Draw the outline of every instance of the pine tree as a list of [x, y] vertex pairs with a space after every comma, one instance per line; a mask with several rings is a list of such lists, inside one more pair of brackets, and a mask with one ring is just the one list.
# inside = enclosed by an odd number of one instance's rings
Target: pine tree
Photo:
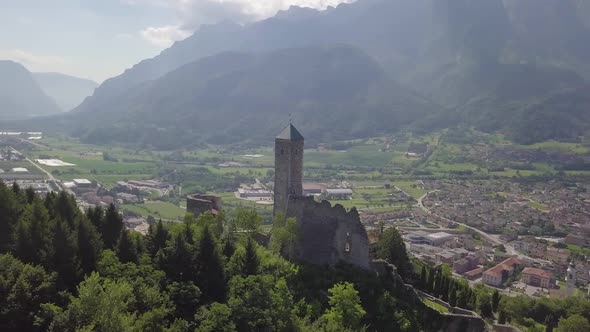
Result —
[[121, 215], [118, 212], [112, 203], [107, 210], [104, 217], [104, 221], [102, 223], [102, 227], [101, 232], [104, 245], [106, 249], [112, 249], [116, 246], [120, 236], [121, 231], [123, 230], [123, 223]]
[[56, 201], [55, 202], [54, 211], [56, 212], [56, 216], [62, 220], [67, 222], [69, 228], [74, 228], [74, 220], [76, 215], [78, 211], [78, 208], [75, 201], [72, 196], [63, 191], [58, 194]]
[[196, 261], [198, 272], [197, 285], [202, 291], [202, 299], [204, 303], [223, 302], [225, 299], [227, 287], [225, 280], [225, 273], [222, 259], [218, 252], [217, 248], [209, 227], [205, 227], [199, 242], [199, 249], [196, 257]]
[[396, 266], [399, 273], [402, 277], [408, 277], [412, 272], [413, 266], [409, 260], [404, 242], [396, 228], [389, 228], [382, 235], [377, 244], [377, 258], [383, 259]]
[[27, 203], [27, 204], [31, 204], [34, 200], [36, 196], [34, 189], [31, 187], [29, 187], [25, 189], [25, 195]]
[[15, 193], [8, 188], [5, 184], [0, 181], [0, 253], [4, 253], [8, 252], [12, 249], [13, 241], [13, 234], [16, 229], [20, 211], [18, 207]]
[[234, 244], [230, 238], [226, 238], [223, 242], [223, 247], [222, 252], [224, 256], [229, 260], [234, 253], [236, 248], [235, 248]]
[[137, 263], [138, 257], [136, 247], [132, 240], [128, 230], [124, 230], [120, 232], [120, 236], [116, 248], [116, 252], [117, 256], [122, 263], [128, 263], [130, 262]]
[[164, 228], [161, 218], [158, 223], [154, 225], [150, 225], [148, 231], [146, 238], [146, 245], [148, 252], [151, 257], [155, 257], [158, 251], [165, 248], [167, 240], [168, 240], [169, 236], [168, 230]]
[[96, 267], [102, 247], [102, 241], [98, 232], [87, 218], [82, 217], [78, 223], [77, 238], [81, 269], [84, 275], [89, 275]]
[[18, 222], [14, 238], [14, 253], [15, 257], [23, 262], [28, 263], [32, 263], [34, 254], [32, 250], [30, 228], [27, 221], [24, 219], [22, 219]]
[[427, 273], [426, 266], [424, 265], [422, 265], [420, 276], [420, 286], [422, 289], [423, 290], [427, 290]]
[[251, 238], [248, 238], [245, 252], [242, 270], [242, 275], [247, 276], [251, 275], [255, 275], [258, 273], [259, 263], [259, 259], [256, 250], [255, 244]]
[[58, 273], [57, 284], [58, 289], [63, 289], [74, 290], [80, 278], [80, 268], [77, 253], [77, 248], [70, 229], [67, 224], [67, 222], [58, 219], [54, 221], [53, 228], [52, 255], [51, 268]]
[[426, 291], [432, 293], [434, 292], [435, 274], [435, 270], [429, 269], [427, 284]]
[[171, 245], [159, 251], [156, 256], [156, 260], [160, 269], [164, 271], [170, 280], [180, 282], [194, 282], [196, 279], [196, 272], [194, 266], [194, 255], [192, 246], [188, 245], [185, 238], [182, 234], [178, 233], [173, 238]]
[[455, 307], [457, 303], [457, 291], [455, 286], [453, 284], [451, 287], [449, 298], [449, 305], [452, 305], [450, 306]]
[[49, 222], [49, 214], [43, 203], [39, 198], [35, 198], [32, 203], [27, 212], [26, 217], [29, 221], [30, 227], [31, 244], [33, 253], [32, 262], [36, 264], [45, 264], [50, 255], [51, 241], [51, 234]]
[[495, 312], [497, 311], [500, 300], [500, 295], [498, 291], [499, 290], [495, 290], [492, 296], [492, 306], [493, 312]]
[[94, 208], [89, 208], [86, 213], [87, 216], [89, 220], [94, 227], [98, 232], [101, 232], [102, 227], [102, 223], [104, 219], [104, 210], [99, 206], [98, 206]]
[[191, 225], [195, 224], [193, 223], [195, 222], [185, 222], [183, 230], [183, 233], [185, 237], [186, 242], [191, 245], [194, 245], [195, 243], [195, 234]]
[[500, 309], [498, 315], [498, 323], [501, 324], [505, 324], [507, 320], [507, 315], [505, 310], [504, 309]]

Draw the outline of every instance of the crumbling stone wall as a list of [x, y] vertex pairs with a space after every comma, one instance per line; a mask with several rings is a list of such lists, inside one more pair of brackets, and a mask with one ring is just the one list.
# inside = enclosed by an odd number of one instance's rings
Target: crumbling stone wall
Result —
[[216, 196], [202, 195], [198, 195], [196, 194], [187, 196], [187, 212], [192, 213], [195, 217], [199, 217], [202, 214], [206, 212], [218, 212], [221, 210], [222, 204], [221, 198]]
[[290, 197], [288, 202], [287, 217], [296, 217], [299, 227], [300, 237], [295, 253], [296, 260], [319, 265], [334, 265], [339, 262], [343, 262], [363, 268], [368, 269], [370, 264], [368, 239], [366, 231], [360, 220], [357, 210], [353, 208], [348, 212], [340, 205], [331, 206], [328, 201], [316, 202], [313, 197]]

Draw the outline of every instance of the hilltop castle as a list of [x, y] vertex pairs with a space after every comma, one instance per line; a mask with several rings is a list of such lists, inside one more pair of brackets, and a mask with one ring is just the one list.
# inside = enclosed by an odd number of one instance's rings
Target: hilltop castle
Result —
[[295, 252], [295, 260], [320, 265], [333, 265], [343, 262], [368, 269], [370, 262], [369, 258], [368, 239], [366, 231], [355, 208], [347, 212], [341, 205], [332, 206], [327, 200], [319, 203], [312, 197], [303, 197], [303, 164], [304, 138], [293, 125], [289, 124], [275, 139], [275, 171], [274, 194], [274, 215], [281, 214], [287, 217], [295, 217], [299, 226], [300, 235]]

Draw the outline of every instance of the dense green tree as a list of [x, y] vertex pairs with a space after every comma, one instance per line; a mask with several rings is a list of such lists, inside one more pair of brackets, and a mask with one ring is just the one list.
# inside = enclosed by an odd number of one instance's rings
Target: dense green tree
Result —
[[386, 260], [396, 266], [400, 275], [403, 277], [409, 276], [412, 272], [412, 265], [409, 260], [404, 242], [396, 228], [388, 228], [380, 238], [377, 244], [377, 257]]
[[137, 249], [135, 244], [132, 240], [130, 233], [130, 231], [126, 230], [121, 230], [120, 235], [115, 251], [120, 261], [124, 263], [133, 262], [137, 262], [138, 258]]
[[16, 230], [14, 234], [14, 246], [13, 250], [16, 257], [20, 260], [24, 262], [30, 263], [34, 263], [33, 258], [34, 254], [32, 244], [30, 231], [30, 227], [28, 223], [25, 219], [21, 219], [17, 224]]
[[50, 263], [51, 268], [58, 273], [57, 284], [59, 289], [67, 289], [74, 290], [77, 284], [80, 279], [80, 267], [77, 246], [73, 234], [67, 223], [67, 222], [57, 219], [53, 225], [52, 259]]
[[424, 290], [427, 290], [428, 285], [427, 282], [428, 277], [427, 276], [427, 271], [425, 263], [424, 265], [423, 263], [420, 274], [420, 279], [419, 283], [420, 287]]
[[248, 238], [245, 249], [245, 254], [243, 259], [242, 274], [245, 276], [254, 275], [258, 273], [260, 263], [258, 255], [256, 249], [256, 245], [254, 241], [250, 238]]
[[33, 254], [32, 261], [37, 264], [40, 264], [46, 261], [50, 255], [51, 243], [51, 233], [48, 212], [43, 203], [38, 197], [35, 197], [26, 212], [24, 218], [29, 220], [31, 239], [31, 243]]
[[158, 251], [164, 248], [169, 238], [169, 234], [167, 229], [164, 226], [161, 219], [160, 219], [157, 224], [149, 226], [148, 233], [146, 237], [146, 245], [149, 255], [153, 258], [158, 252]]
[[75, 226], [75, 217], [78, 211], [79, 211], [77, 205], [73, 196], [64, 191], [61, 191], [54, 202], [55, 206], [53, 216], [54, 218], [58, 218], [67, 223], [68, 227], [73, 229]]
[[498, 323], [501, 324], [505, 324], [507, 321], [507, 314], [505, 310], [504, 309], [500, 309], [498, 313]]
[[53, 321], [50, 327], [50, 331], [102, 331], [109, 332], [132, 331], [136, 317], [130, 309], [134, 300], [132, 287], [127, 283], [123, 281], [112, 281], [108, 279], [102, 279], [97, 273], [93, 273], [78, 286], [78, 297], [72, 297], [68, 306], [64, 309], [51, 305], [46, 305], [45, 309], [53, 315]]
[[105, 215], [105, 211], [99, 206], [98, 206], [94, 208], [89, 208], [86, 213], [86, 215], [89, 220], [95, 228], [97, 231], [101, 232], [102, 228], [102, 224], [104, 220]]
[[195, 224], [195, 222], [193, 221], [189, 221], [185, 220], [182, 233], [185, 238], [185, 241], [190, 245], [194, 245], [195, 243], [195, 232], [193, 228]]
[[457, 291], [455, 286], [453, 285], [451, 288], [449, 296], [449, 305], [450, 305], [454, 307], [457, 305]]
[[40, 305], [44, 303], [54, 301], [56, 293], [55, 284], [56, 277], [55, 273], [48, 273], [41, 266], [26, 264], [20, 261], [8, 254], [0, 255], [0, 331], [12, 332], [23, 331], [35, 331], [39, 329], [35, 327], [35, 316], [40, 314], [41, 309]]
[[198, 308], [202, 292], [193, 282], [173, 282], [167, 286], [167, 291], [176, 308], [175, 317], [179, 317], [189, 321], [193, 318]]
[[225, 280], [225, 272], [222, 259], [217, 247], [215, 240], [208, 227], [205, 227], [202, 232], [196, 257], [196, 261], [198, 274], [197, 279], [197, 284], [203, 293], [202, 298], [204, 303], [219, 302], [223, 302], [226, 296], [227, 286]]
[[346, 282], [337, 284], [329, 289], [329, 303], [330, 307], [323, 316], [328, 322], [333, 323], [346, 328], [357, 329], [361, 327], [361, 319], [366, 313], [362, 306], [358, 291], [355, 288], [353, 284]]
[[230, 308], [225, 304], [215, 302], [209, 305], [201, 307], [196, 316], [197, 321], [199, 322], [199, 326], [195, 330], [195, 332], [236, 332], [236, 326], [232, 319], [232, 313]]
[[408, 319], [406, 313], [400, 311], [400, 303], [387, 291], [386, 291], [378, 297], [377, 304], [375, 322], [373, 325], [376, 331], [409, 331], [412, 327], [412, 323]]
[[488, 295], [490, 294], [481, 294], [481, 295], [477, 297], [477, 308], [481, 315], [486, 318], [490, 318], [493, 317], [493, 313], [492, 300], [491, 296]]
[[36, 196], [34, 189], [31, 187], [29, 187], [25, 189], [25, 195], [27, 204], [32, 204]]
[[223, 242], [222, 254], [223, 254], [225, 258], [229, 259], [234, 254], [236, 249], [235, 246], [234, 242], [230, 238], [226, 238]]
[[434, 291], [435, 277], [435, 272], [433, 269], [429, 269], [428, 277], [427, 281], [427, 285], [424, 289], [428, 292], [432, 292]]
[[182, 233], [177, 233], [173, 238], [169, 246], [158, 252], [156, 259], [159, 268], [162, 269], [170, 280], [180, 282], [186, 281], [193, 282], [197, 280], [196, 269], [194, 262], [195, 258], [194, 252], [194, 248], [187, 243], [185, 238]]
[[274, 252], [281, 253], [290, 261], [292, 260], [297, 242], [299, 238], [299, 228], [295, 218], [289, 218], [285, 219], [281, 214], [275, 218], [272, 230], [272, 238], [271, 247]]
[[552, 332], [557, 325], [556, 319], [554, 315], [551, 313], [545, 317], [544, 323], [546, 327], [545, 330], [545, 332]]
[[250, 234], [258, 231], [262, 223], [262, 217], [255, 211], [257, 210], [251, 209], [239, 208], [236, 213], [236, 223], [238, 227]]
[[493, 291], [492, 298], [492, 308], [494, 312], [497, 312], [498, 307], [500, 300], [500, 295], [497, 289]]
[[80, 218], [77, 233], [77, 243], [80, 261], [80, 266], [83, 274], [88, 275], [95, 270], [102, 248], [102, 241], [98, 232], [87, 218]]
[[557, 328], [557, 332], [585, 332], [590, 331], [590, 325], [589, 320], [579, 314], [575, 314], [568, 317], [562, 317], [559, 321]]
[[457, 291], [457, 302], [456, 306], [462, 308], [467, 309], [469, 300], [469, 295], [468, 291], [464, 288], [462, 288]]
[[123, 222], [122, 217], [116, 209], [116, 208], [112, 203], [108, 208], [105, 214], [103, 222], [101, 224], [101, 233], [105, 248], [112, 249], [116, 246], [120, 236], [120, 234], [123, 229]]
[[233, 277], [230, 281], [230, 287], [228, 304], [232, 311], [233, 320], [236, 324], [238, 331], [257, 331], [274, 329], [280, 330], [291, 325], [291, 320], [290, 311], [293, 306], [291, 293], [286, 287], [286, 283], [281, 279], [275, 282], [273, 276], [267, 275], [253, 275], [246, 277], [240, 275]]
[[13, 234], [16, 228], [19, 219], [20, 211], [17, 199], [15, 193], [11, 190], [0, 180], [0, 253], [8, 252], [12, 249], [13, 239]]

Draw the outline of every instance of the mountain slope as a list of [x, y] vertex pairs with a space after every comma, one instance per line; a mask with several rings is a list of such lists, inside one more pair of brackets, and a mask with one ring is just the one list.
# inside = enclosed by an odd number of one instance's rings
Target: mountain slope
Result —
[[43, 90], [45, 94], [54, 99], [62, 111], [67, 111], [72, 109], [79, 105], [86, 97], [90, 96], [98, 85], [96, 82], [86, 79], [79, 78], [59, 73], [33, 73], [34, 78]]
[[5, 120], [18, 119], [22, 119], [34, 116], [46, 115], [59, 112], [59, 109], [55, 102], [45, 94], [34, 79], [31, 73], [24, 67], [16, 62], [0, 60], [0, 119]]
[[[288, 49], [257, 55], [242, 53], [225, 53], [188, 64], [157, 80], [145, 83], [110, 101], [63, 117], [64, 121], [79, 121], [78, 134], [88, 141], [97, 143], [124, 142], [140, 142], [159, 147], [184, 146], [206, 141], [224, 143], [264, 142], [278, 132], [292, 113], [298, 125], [306, 129], [306, 140], [313, 142], [369, 136], [378, 133], [385, 133], [408, 124], [420, 117], [437, 112], [437, 107], [398, 85], [383, 71], [377, 63], [360, 50], [347, 46], [328, 46]], [[96, 128], [95, 123], [104, 124]]]
[[[73, 115], [69, 121], [78, 120], [74, 126], [91, 130], [88, 140], [109, 138], [104, 133], [118, 128], [108, 123], [111, 117], [124, 119], [124, 123], [137, 122], [138, 132], [121, 129], [120, 135], [130, 135], [123, 141], [147, 141], [138, 137], [147, 124], [165, 123], [167, 128], [179, 127], [189, 131], [187, 120], [208, 124], [204, 132], [192, 133], [194, 140], [212, 140], [211, 131], [219, 130], [218, 141], [226, 141], [231, 126], [223, 121], [213, 121], [214, 116], [237, 123], [235, 115], [246, 118], [236, 130], [249, 131], [255, 136], [262, 133], [260, 124], [250, 123], [250, 119], [266, 119], [278, 124], [277, 110], [287, 110], [303, 117], [315, 107], [315, 118], [338, 117], [343, 125], [352, 120], [356, 126], [332, 128], [309, 121], [310, 128], [322, 130], [320, 139], [349, 138], [371, 135], [412, 123], [422, 129], [465, 123], [489, 131], [503, 131], [524, 142], [545, 138], [570, 139], [590, 129], [582, 111], [570, 112], [568, 116], [577, 129], [569, 131], [567, 127], [547, 131], [544, 126], [564, 112], [563, 95], [576, 99], [576, 110], [584, 110], [587, 84], [581, 77], [590, 77], [590, 57], [588, 53], [590, 30], [590, 7], [580, 0], [488, 0], [481, 2], [469, 0], [359, 0], [324, 11], [294, 8], [263, 21], [242, 26], [228, 23], [206, 26], [184, 41], [178, 42], [155, 58], [143, 61], [119, 76], [106, 81], [75, 110], [75, 114], [90, 114], [97, 119], [89, 128], [81, 115]], [[226, 72], [219, 65], [209, 68], [216, 76], [212, 79], [203, 67], [188, 77], [180, 77], [177, 71], [192, 68], [194, 64], [227, 60], [227, 55], [216, 57], [225, 51], [237, 55], [283, 52], [283, 57], [292, 61], [281, 63], [305, 73], [317, 67], [314, 57], [290, 58], [289, 52], [336, 44], [348, 45], [365, 53], [374, 65], [363, 67], [346, 79], [353, 81], [365, 77], [374, 77], [368, 83], [363, 81], [368, 91], [363, 99], [350, 100], [354, 94], [327, 101], [331, 91], [325, 85], [320, 89], [326, 98], [309, 101], [312, 90], [293, 98], [291, 87], [282, 80], [288, 68], [258, 65], [259, 57], [230, 63], [242, 69]], [[338, 74], [319, 70], [309, 74], [308, 82], [333, 82], [337, 88], [350, 82], [331, 79]], [[418, 116], [408, 116], [399, 121], [400, 112], [387, 113], [390, 105], [397, 105], [399, 99], [407, 106], [416, 105]], [[422, 107], [425, 100], [416, 96], [416, 103], [406, 101], [410, 89], [439, 104], [435, 107]], [[374, 118], [362, 114], [382, 114], [380, 119], [395, 119], [396, 123], [386, 122], [374, 123]], [[377, 67], [384, 81], [378, 89], [372, 67]], [[431, 114], [421, 112], [427, 109], [445, 110]], [[404, 116], [416, 111], [409, 106]], [[567, 122], [557, 121], [559, 125], [568, 126]], [[151, 131], [161, 136], [162, 131]]]

